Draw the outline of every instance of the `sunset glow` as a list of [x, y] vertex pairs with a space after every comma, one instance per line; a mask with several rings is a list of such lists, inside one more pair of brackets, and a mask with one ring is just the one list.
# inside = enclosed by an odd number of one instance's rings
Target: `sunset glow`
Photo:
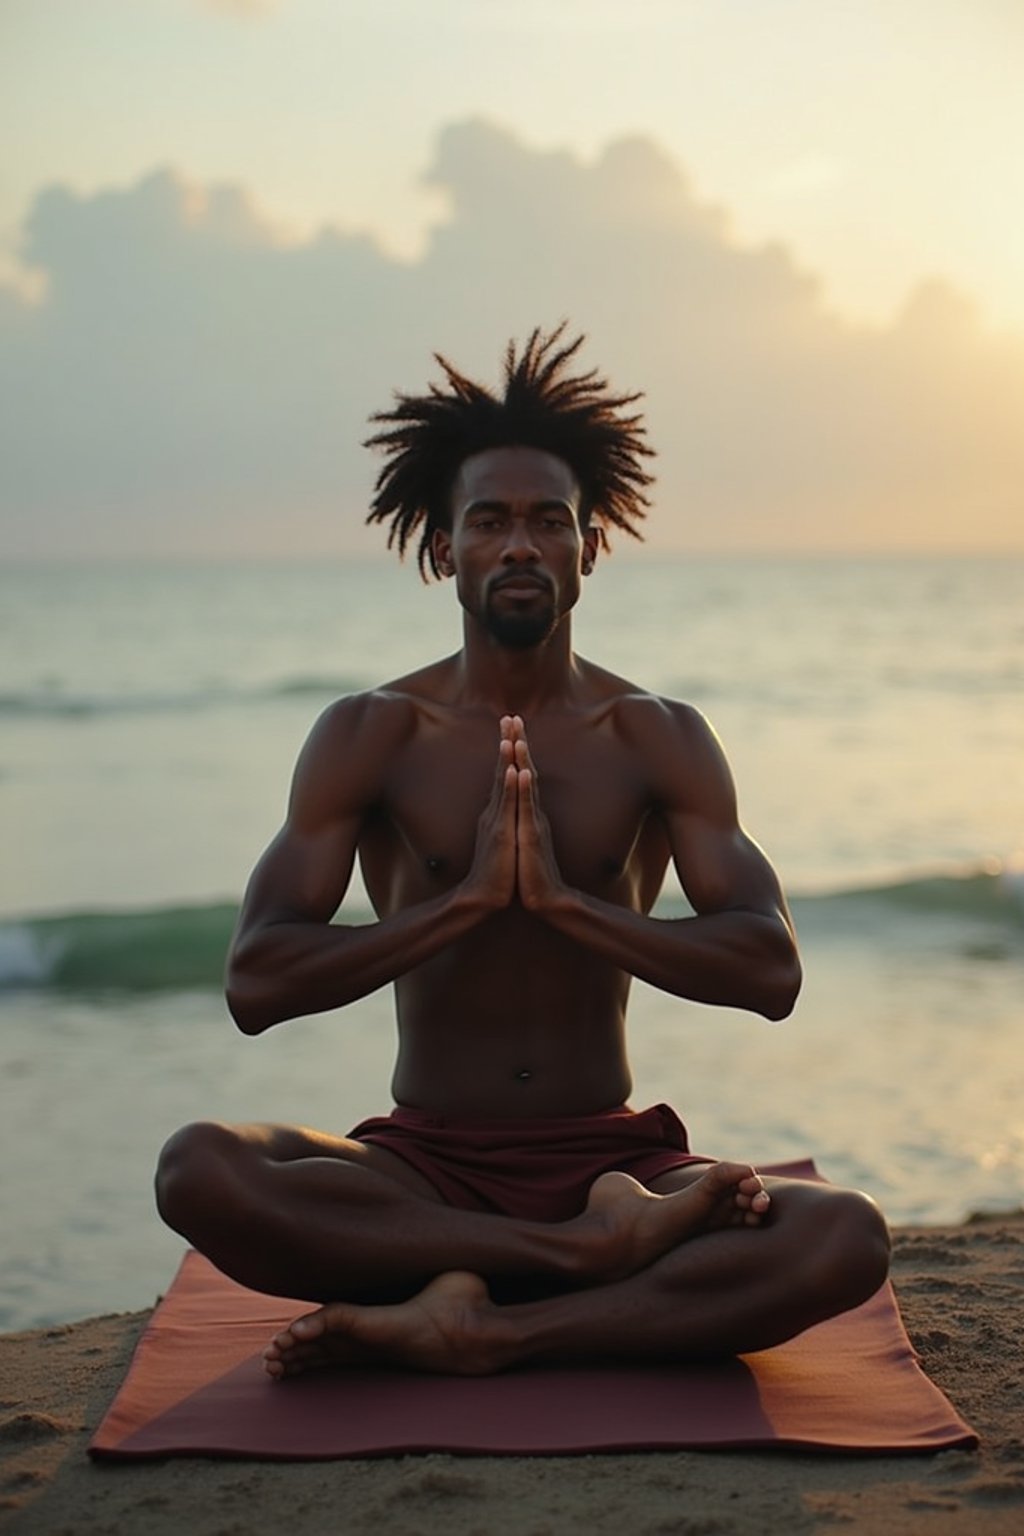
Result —
[[1024, 440], [1015, 403], [1024, 387], [1024, 225], [1011, 184], [1024, 142], [1024, 107], [1016, 79], [1024, 22], [1017, 6], [944, 0], [690, 4], [567, 0], [555, 10], [530, 0], [453, 0], [427, 11], [413, 0], [335, 6], [327, 0], [104, 0], [39, 7], [13, 0], [4, 8], [2, 126], [17, 151], [0, 192], [0, 365], [15, 405], [0, 432], [9, 485], [3, 517], [16, 554], [275, 552], [284, 515], [309, 553], [374, 547], [359, 527], [374, 466], [358, 448], [366, 416], [397, 386], [423, 383], [436, 347], [489, 378], [507, 336], [566, 317], [592, 337], [591, 359], [625, 386], [645, 389], [660, 478], [650, 542], [689, 550], [1020, 549]]

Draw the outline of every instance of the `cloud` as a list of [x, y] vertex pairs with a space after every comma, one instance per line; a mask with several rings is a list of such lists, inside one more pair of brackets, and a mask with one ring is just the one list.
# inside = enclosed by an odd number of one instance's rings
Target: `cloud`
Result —
[[471, 120], [441, 132], [428, 177], [445, 191], [449, 210], [414, 263], [389, 258], [370, 236], [327, 228], [303, 243], [289, 243], [243, 187], [199, 187], [166, 168], [127, 188], [84, 197], [54, 186], [37, 197], [24, 231], [24, 259], [45, 276], [45, 298], [35, 306], [0, 288], [0, 459], [5, 469], [4, 543], [11, 552], [307, 552], [380, 547], [380, 532], [360, 529], [376, 465], [359, 445], [369, 412], [388, 402], [393, 387], [420, 388], [431, 375], [433, 349], [494, 380], [504, 341], [565, 317], [591, 335], [586, 355], [622, 388], [644, 388], [659, 477], [649, 539], [658, 546], [729, 549], [1019, 547], [1024, 450], [1014, 405], [1024, 385], [1024, 345], [987, 332], [970, 302], [937, 279], [922, 284], [888, 327], [846, 325], [827, 310], [816, 282], [783, 246], [740, 247], [724, 212], [698, 200], [679, 166], [647, 138], [618, 139], [591, 164], [566, 153], [534, 150], [493, 124]]

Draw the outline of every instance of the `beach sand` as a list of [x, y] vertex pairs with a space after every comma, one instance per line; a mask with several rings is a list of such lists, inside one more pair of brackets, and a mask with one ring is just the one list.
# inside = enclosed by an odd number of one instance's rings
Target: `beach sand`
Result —
[[461, 1458], [438, 1454], [359, 1462], [265, 1463], [178, 1458], [153, 1463], [92, 1465], [84, 1448], [121, 1380], [147, 1312], [101, 1317], [70, 1325], [0, 1337], [0, 1529], [15, 1536], [251, 1536], [342, 1532], [349, 1536], [552, 1536], [565, 1531], [636, 1536], [789, 1536], [818, 1531], [974, 1536], [1024, 1531], [1024, 1217], [1023, 1213], [948, 1228], [902, 1229], [895, 1234], [893, 1278], [908, 1332], [927, 1372], [981, 1436], [980, 1450], [909, 1456], [845, 1457], [829, 1454], [680, 1452], [540, 1458]]

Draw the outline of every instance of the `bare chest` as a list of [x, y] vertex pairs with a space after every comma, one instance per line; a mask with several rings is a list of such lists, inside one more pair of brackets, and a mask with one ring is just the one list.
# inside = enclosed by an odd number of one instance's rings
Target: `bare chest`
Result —
[[[422, 730], [388, 769], [383, 798], [360, 843], [363, 866], [372, 897], [391, 891], [389, 906], [456, 884], [467, 875], [473, 859], [479, 819], [494, 789], [498, 761], [497, 730], [429, 728]], [[533, 729], [529, 742], [537, 770], [540, 803], [550, 826], [554, 854], [565, 879], [578, 888], [599, 894], [641, 875], [663, 840], [659, 819], [651, 817], [649, 790], [641, 768], [614, 738], [578, 728], [547, 730]]]

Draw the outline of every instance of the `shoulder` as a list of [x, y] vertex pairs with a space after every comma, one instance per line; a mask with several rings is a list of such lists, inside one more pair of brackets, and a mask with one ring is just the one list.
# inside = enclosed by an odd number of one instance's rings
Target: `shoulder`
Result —
[[670, 735], [697, 740], [715, 736], [711, 726], [699, 709], [682, 701], [653, 693], [626, 678], [611, 672], [579, 656], [578, 661], [585, 678], [588, 695], [593, 703], [607, 708], [616, 729], [629, 733]]
[[645, 756], [651, 753], [666, 754], [677, 761], [682, 757], [723, 756], [721, 744], [711, 724], [699, 709], [683, 701], [656, 694], [589, 662], [583, 662], [590, 695], [622, 741]]
[[453, 658], [446, 659], [371, 689], [349, 695], [335, 701], [324, 710], [311, 731], [301, 758], [316, 764], [359, 761], [386, 762], [413, 738], [424, 719], [433, 712], [444, 697], [452, 667]]
[[711, 723], [698, 708], [681, 701], [638, 690], [623, 693], [615, 702], [613, 717], [617, 733], [641, 761], [655, 800], [667, 808], [709, 811], [716, 807], [728, 816], [734, 813], [735, 792], [731, 773], [722, 744]]
[[709, 721], [695, 706], [626, 684], [613, 701], [612, 716], [617, 731], [638, 746], [659, 747], [677, 752], [703, 751], [718, 744], [718, 739]]
[[422, 717], [445, 698], [456, 657], [446, 658], [373, 688], [343, 697], [326, 708], [314, 727], [310, 738], [330, 744], [347, 743], [358, 740], [369, 746], [381, 743], [391, 747], [412, 734]]
[[397, 685], [389, 685], [346, 696], [335, 701], [325, 709], [314, 724], [306, 745], [318, 754], [335, 752], [341, 748], [347, 752], [356, 747], [389, 746], [394, 744], [415, 727], [416, 708], [414, 699]]
[[389, 686], [346, 696], [329, 705], [317, 719], [300, 753], [293, 780], [290, 808], [291, 817], [308, 813], [316, 820], [366, 808], [377, 798], [387, 767], [415, 731], [418, 715], [415, 699]]

